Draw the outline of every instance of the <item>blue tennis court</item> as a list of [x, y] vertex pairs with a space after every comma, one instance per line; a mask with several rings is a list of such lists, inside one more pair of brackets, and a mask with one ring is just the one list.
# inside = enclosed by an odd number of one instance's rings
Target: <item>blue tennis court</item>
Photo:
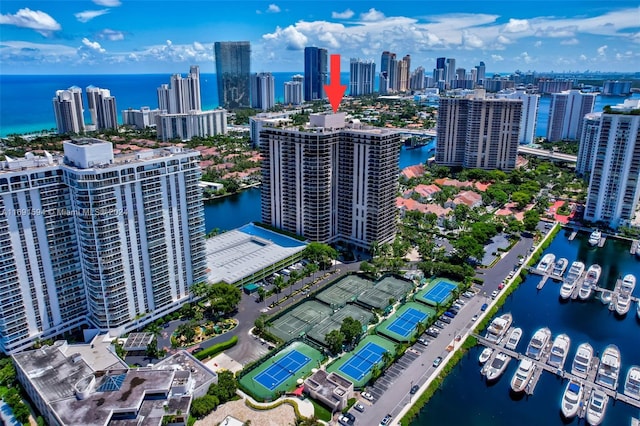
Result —
[[429, 316], [425, 313], [420, 311], [413, 308], [410, 308], [405, 311], [390, 324], [386, 329], [401, 336], [406, 337], [411, 333], [412, 333], [418, 323], [423, 321]]
[[380, 362], [383, 358], [383, 354], [388, 351], [386, 349], [373, 343], [369, 342], [356, 353], [344, 364], [338, 369], [350, 377], [357, 380], [361, 380], [365, 375], [369, 373], [373, 366]]
[[258, 374], [254, 379], [258, 383], [271, 391], [278, 387], [282, 383], [292, 376], [303, 367], [311, 361], [311, 359], [297, 350], [294, 350], [278, 360], [273, 360], [274, 363], [265, 370]]
[[427, 293], [422, 296], [423, 299], [430, 300], [438, 304], [444, 302], [451, 292], [451, 291], [457, 287], [455, 284], [449, 282], [443, 281], [438, 281], [434, 287], [430, 289]]

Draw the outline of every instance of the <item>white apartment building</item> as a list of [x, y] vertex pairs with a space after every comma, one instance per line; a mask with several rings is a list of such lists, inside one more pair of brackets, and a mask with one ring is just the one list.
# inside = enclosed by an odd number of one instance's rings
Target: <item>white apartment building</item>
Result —
[[88, 108], [90, 112], [93, 124], [97, 130], [112, 129], [118, 129], [116, 101], [115, 97], [111, 95], [109, 89], [103, 89], [92, 86], [86, 88], [88, 104]]
[[520, 129], [518, 137], [519, 144], [532, 144], [534, 141], [538, 114], [538, 110], [540, 95], [536, 94], [530, 94], [523, 90], [518, 90], [508, 93], [499, 93], [495, 96], [498, 98], [513, 99], [520, 99], [522, 102], [522, 114], [520, 124]]
[[370, 94], [374, 92], [375, 68], [375, 63], [371, 60], [367, 61], [354, 58], [350, 58], [350, 77], [349, 92], [350, 96], [358, 96]]
[[58, 134], [79, 134], [85, 132], [84, 113], [84, 106], [82, 96], [82, 89], [76, 86], [73, 86], [66, 90], [60, 90], [56, 91], [56, 96], [52, 99], [55, 116], [57, 129]]
[[101, 330], [119, 329], [125, 331], [136, 328], [180, 307], [189, 297], [189, 286], [205, 279], [204, 224], [198, 153], [174, 147], [114, 157], [110, 143], [94, 139], [83, 139], [64, 143], [64, 157], [36, 157], [31, 155], [19, 160], [9, 159], [0, 164], [0, 237], [4, 242], [0, 251], [0, 336], [0, 349], [7, 353], [15, 352], [30, 346], [38, 339], [47, 338], [83, 324]]
[[505, 99], [485, 98], [482, 91], [464, 98], [454, 98], [440, 97], [438, 112], [436, 163], [447, 166], [462, 166], [468, 168], [511, 170], [515, 169], [522, 110], [522, 101], [518, 99]]
[[601, 117], [602, 113], [598, 112], [585, 115], [579, 145], [576, 168], [577, 173], [584, 176], [592, 170], [594, 155], [598, 140], [599, 134]]
[[289, 81], [284, 83], [284, 105], [301, 105], [303, 102], [303, 83], [298, 81]]
[[195, 136], [204, 137], [227, 133], [227, 111], [223, 109], [203, 111], [192, 111], [188, 113], [170, 114], [160, 114], [156, 116], [156, 127], [158, 139], [165, 141], [176, 139], [187, 141]]
[[578, 90], [569, 90], [559, 93], [553, 93], [550, 108], [547, 129], [547, 139], [550, 141], [571, 140], [575, 140], [579, 139], [582, 133], [583, 119], [585, 115], [593, 112], [595, 101], [597, 94], [593, 93], [583, 93]]
[[275, 227], [302, 235], [312, 240], [327, 243], [343, 241], [365, 250], [369, 249], [372, 242], [384, 243], [393, 241], [396, 229], [396, 215], [395, 200], [397, 184], [400, 136], [392, 131], [383, 129], [364, 129], [357, 125], [345, 129], [344, 114], [311, 115], [311, 124], [301, 131], [289, 128], [265, 127], [261, 134], [261, 147], [264, 158], [262, 165], [262, 213], [263, 221]]
[[640, 108], [640, 100], [627, 100], [624, 104], [612, 107], [610, 111], [604, 111], [600, 117], [600, 124], [595, 149], [592, 160], [590, 181], [584, 215], [585, 219], [596, 222], [601, 221], [614, 228], [627, 223], [634, 218], [640, 196], [640, 115], [636, 115]]
[[148, 127], [156, 127], [156, 118], [162, 111], [158, 109], [151, 110], [148, 106], [144, 106], [139, 109], [134, 109], [130, 108], [126, 110], [122, 110], [123, 125], [130, 125], [137, 129], [142, 130]]
[[275, 103], [275, 79], [271, 73], [257, 73], [251, 76], [251, 104], [252, 108], [257, 108], [265, 111], [274, 107]]

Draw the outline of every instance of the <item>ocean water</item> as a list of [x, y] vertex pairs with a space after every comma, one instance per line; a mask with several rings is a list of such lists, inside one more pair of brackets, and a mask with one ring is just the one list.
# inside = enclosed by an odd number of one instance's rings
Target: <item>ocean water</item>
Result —
[[[577, 417], [570, 421], [563, 419], [560, 412], [560, 401], [567, 382], [545, 371], [531, 396], [513, 397], [510, 391], [510, 381], [518, 366], [517, 360], [511, 360], [505, 372], [496, 383], [488, 386], [480, 373], [478, 357], [483, 347], [477, 346], [460, 362], [428, 404], [422, 410], [412, 426], [425, 425], [524, 426], [586, 424], [584, 419], [579, 421]], [[640, 365], [640, 321], [636, 320], [635, 303], [626, 317], [620, 318], [594, 297], [586, 302], [573, 301], [561, 302], [559, 298], [560, 284], [549, 280], [541, 291], [535, 289], [540, 280], [539, 276], [528, 275], [525, 282], [509, 297], [499, 314], [511, 312], [514, 318], [513, 325], [523, 328], [523, 337], [518, 346], [519, 352], [524, 352], [531, 336], [540, 327], [549, 326], [554, 337], [561, 333], [567, 333], [571, 339], [571, 345], [565, 367], [569, 369], [578, 345], [583, 342], [589, 342], [596, 352], [602, 353], [606, 345], [613, 343], [621, 350], [621, 370], [618, 390], [622, 391], [628, 368], [633, 364]], [[629, 243], [609, 239], [603, 248], [590, 248], [587, 243], [588, 235], [582, 233], [573, 241], [568, 241], [568, 232], [560, 232], [545, 253], [554, 253], [556, 258], [565, 257], [571, 262], [577, 259], [582, 261], [588, 266], [594, 263], [600, 264], [603, 270], [599, 285], [613, 288], [618, 277], [633, 272], [640, 281], [640, 261], [629, 253]], [[632, 416], [639, 417], [640, 410], [620, 402], [610, 400], [603, 425], [616, 426], [628, 426]], [[634, 296], [640, 295], [640, 287], [635, 287]]]

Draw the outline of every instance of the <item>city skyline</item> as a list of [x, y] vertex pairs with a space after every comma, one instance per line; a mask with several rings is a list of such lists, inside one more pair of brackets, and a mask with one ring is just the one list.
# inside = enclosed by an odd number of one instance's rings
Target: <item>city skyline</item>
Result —
[[421, 65], [431, 71], [438, 56], [454, 57], [460, 66], [469, 69], [480, 61], [485, 61], [488, 73], [516, 70], [546, 72], [581, 71], [632, 72], [640, 57], [637, 47], [640, 37], [638, 7], [629, 7], [629, 2], [536, 2], [536, 7], [512, 9], [507, 2], [497, 1], [480, 4], [469, 2], [440, 3], [426, 11], [418, 10], [408, 2], [328, 2], [319, 7], [317, 2], [244, 2], [242, 7], [230, 2], [182, 2], [179, 7], [171, 7], [171, 2], [162, 2], [163, 7], [149, 8], [146, 2], [121, 2], [117, 0], [95, 0], [91, 3], [74, 1], [51, 3], [8, 0], [0, 5], [1, 44], [0, 56], [5, 74], [27, 74], [172, 73], [186, 65], [199, 64], [203, 73], [213, 73], [215, 68], [213, 43], [222, 40], [248, 40], [252, 45], [252, 72], [302, 71], [303, 67], [303, 49], [307, 46], [324, 47], [331, 53], [341, 53], [345, 69], [351, 56], [378, 61], [383, 50], [395, 51], [399, 58], [410, 53], [413, 67]]

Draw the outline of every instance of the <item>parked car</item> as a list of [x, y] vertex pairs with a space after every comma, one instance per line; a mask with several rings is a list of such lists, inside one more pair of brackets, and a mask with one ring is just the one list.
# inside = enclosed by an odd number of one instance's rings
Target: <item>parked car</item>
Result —
[[389, 425], [392, 419], [392, 416], [389, 414], [387, 414], [380, 423], [381, 426], [385, 426]]
[[443, 314], [446, 316], [450, 318], [454, 318], [455, 316], [457, 314], [451, 311], [447, 311]]
[[450, 324], [452, 319], [444, 315], [441, 316], [440, 316], [439, 320], [447, 324]]
[[412, 394], [416, 394], [418, 392], [419, 388], [419, 386], [417, 385], [413, 385], [411, 388], [410, 393]]
[[427, 340], [423, 338], [420, 338], [416, 341], [419, 343], [425, 346], [428, 346], [428, 342]]
[[365, 400], [372, 401], [374, 400], [374, 398], [370, 393], [366, 392], [362, 392], [361, 395]]
[[477, 314], [475, 314], [472, 318], [473, 321], [476, 321], [478, 319], [479, 315]]
[[427, 330], [425, 333], [426, 335], [434, 338], [438, 337], [438, 333], [435, 332], [431, 330]]
[[442, 361], [442, 357], [437, 357], [433, 362], [433, 367], [438, 367]]
[[498, 290], [494, 290], [491, 294], [491, 298], [494, 299], [496, 298], [498, 294]]
[[364, 405], [360, 403], [357, 403], [353, 406], [356, 411], [360, 412], [364, 412], [365, 410], [365, 409]]
[[343, 426], [352, 426], [356, 423], [355, 422], [354, 420], [350, 420], [346, 415], [347, 414], [344, 414], [340, 416], [338, 420], [339, 424]]
[[435, 327], [442, 329], [446, 326], [446, 324], [440, 321], [436, 321], [434, 324]]
[[488, 309], [488, 305], [489, 304], [485, 303], [481, 306], [481, 311], [484, 311], [482, 312], [486, 311], [487, 307]]
[[502, 282], [498, 285], [498, 290], [502, 290], [504, 288], [505, 284], [506, 283]]

